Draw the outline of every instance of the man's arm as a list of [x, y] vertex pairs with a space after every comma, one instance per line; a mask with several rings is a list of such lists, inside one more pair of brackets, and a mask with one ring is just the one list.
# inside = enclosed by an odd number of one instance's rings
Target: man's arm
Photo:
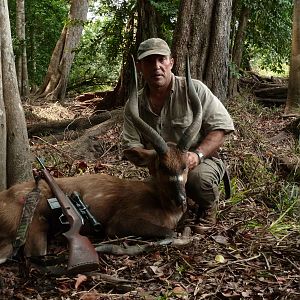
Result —
[[[219, 150], [220, 147], [224, 144], [225, 138], [225, 131], [223, 130], [216, 130], [209, 132], [203, 140], [196, 149], [196, 150], [200, 152], [204, 155], [205, 159], [206, 157], [210, 157]], [[189, 169], [193, 169], [194, 168], [200, 163], [198, 155], [194, 152], [188, 152], [189, 165]]]

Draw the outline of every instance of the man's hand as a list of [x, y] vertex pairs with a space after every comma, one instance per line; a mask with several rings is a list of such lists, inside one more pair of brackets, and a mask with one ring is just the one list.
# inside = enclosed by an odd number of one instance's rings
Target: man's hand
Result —
[[[209, 132], [202, 142], [197, 148], [197, 150], [202, 152], [205, 158], [206, 157], [210, 157], [216, 153], [223, 144], [225, 139], [225, 132], [222, 130], [216, 130]], [[193, 152], [188, 152], [188, 166], [191, 171], [193, 169], [201, 163], [197, 154]]]
[[188, 158], [188, 166], [190, 170], [194, 169], [195, 167], [199, 165], [200, 161], [199, 163], [199, 158], [197, 154], [193, 152], [187, 152]]

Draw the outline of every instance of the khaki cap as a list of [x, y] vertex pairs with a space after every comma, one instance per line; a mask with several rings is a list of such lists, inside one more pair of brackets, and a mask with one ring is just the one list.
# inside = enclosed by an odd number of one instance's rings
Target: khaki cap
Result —
[[146, 40], [141, 43], [138, 49], [138, 54], [137, 59], [140, 60], [148, 56], [153, 55], [165, 55], [167, 56], [171, 54], [170, 48], [169, 47], [167, 43], [163, 40], [159, 38], [151, 38]]

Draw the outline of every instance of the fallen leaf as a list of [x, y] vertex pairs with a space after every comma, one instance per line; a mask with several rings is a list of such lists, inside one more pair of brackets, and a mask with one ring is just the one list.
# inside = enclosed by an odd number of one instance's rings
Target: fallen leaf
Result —
[[88, 292], [84, 294], [80, 297], [80, 300], [95, 300], [100, 299], [101, 295], [99, 293], [93, 292]]
[[224, 263], [225, 261], [225, 259], [223, 255], [218, 254], [217, 256], [216, 254], [215, 261], [219, 263]]
[[185, 298], [189, 295], [188, 294], [185, 289], [180, 286], [176, 286], [173, 290], [173, 292], [172, 290], [173, 294], [177, 297], [175, 298], [185, 299], [187, 299]]
[[212, 236], [212, 237], [217, 243], [225, 245], [228, 245], [228, 238], [224, 236], [218, 235], [216, 236]]
[[76, 279], [75, 287], [76, 291], [81, 284], [82, 283], [85, 281], [87, 281], [87, 277], [86, 275], [82, 275], [80, 273]]
[[247, 290], [241, 293], [244, 298], [250, 297], [251, 295], [251, 290]]
[[155, 266], [149, 266], [149, 267], [155, 275], [159, 276], [159, 277], [164, 275], [163, 268]]
[[276, 279], [278, 283], [282, 283], [286, 282], [287, 279], [284, 277], [276, 277]]

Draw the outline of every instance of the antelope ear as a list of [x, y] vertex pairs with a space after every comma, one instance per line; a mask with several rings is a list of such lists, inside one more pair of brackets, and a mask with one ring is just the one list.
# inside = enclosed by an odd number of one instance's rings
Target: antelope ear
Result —
[[157, 155], [155, 150], [149, 150], [142, 148], [136, 148], [127, 149], [123, 152], [127, 159], [133, 163], [138, 166], [149, 166], [150, 164], [156, 156]]

